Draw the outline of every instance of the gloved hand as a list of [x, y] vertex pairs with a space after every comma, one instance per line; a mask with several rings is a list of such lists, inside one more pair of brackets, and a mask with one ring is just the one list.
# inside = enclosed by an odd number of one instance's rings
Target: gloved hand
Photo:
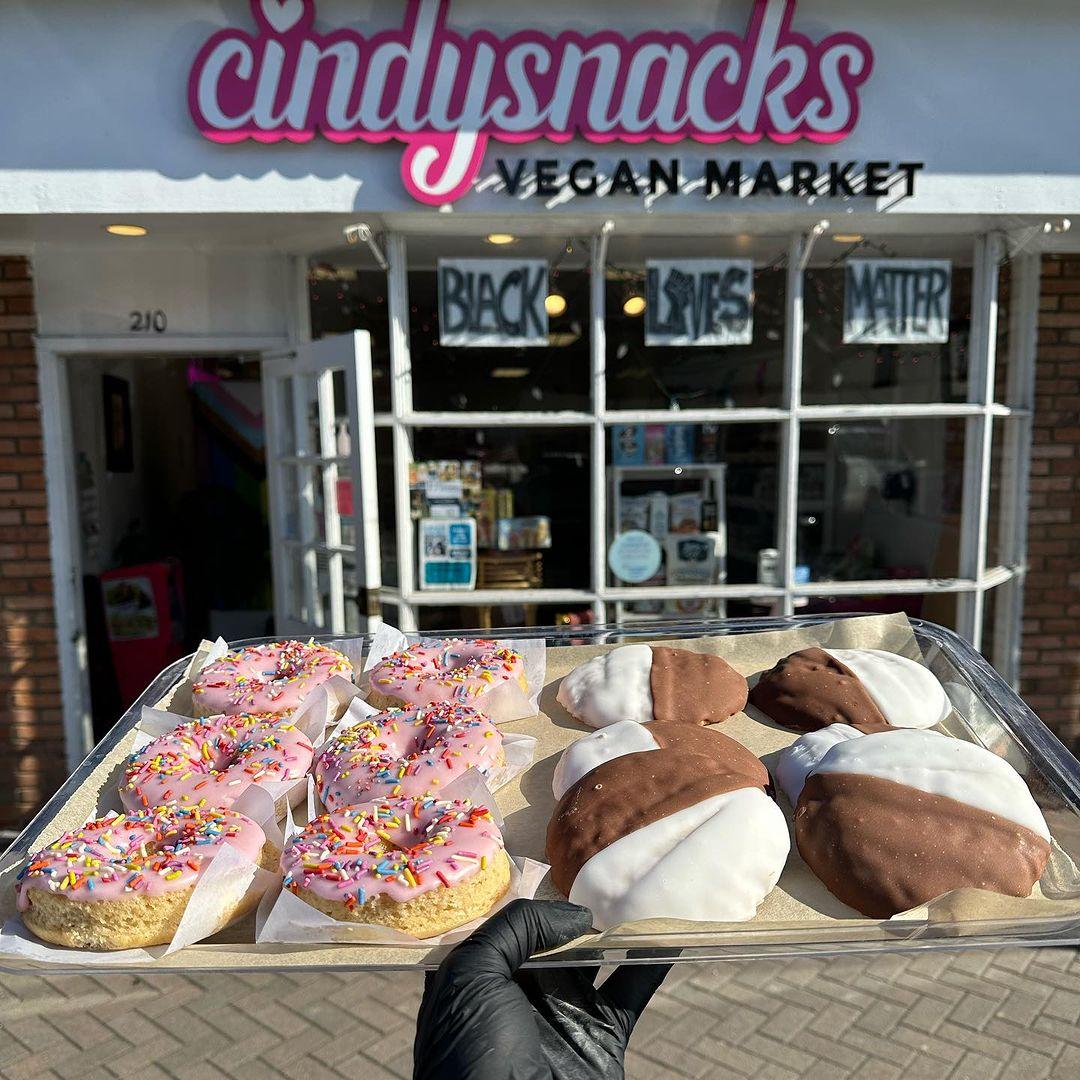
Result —
[[450, 952], [436, 973], [428, 975], [418, 1017], [414, 1056], [414, 1080], [487, 1080], [559, 1078], [614, 1080], [623, 1077], [624, 1052], [636, 1021], [670, 969], [670, 965], [623, 966], [615, 971], [599, 989], [593, 987], [595, 971], [589, 968], [540, 968], [518, 971], [528, 956], [566, 943], [591, 930], [591, 912], [577, 904], [516, 899]]

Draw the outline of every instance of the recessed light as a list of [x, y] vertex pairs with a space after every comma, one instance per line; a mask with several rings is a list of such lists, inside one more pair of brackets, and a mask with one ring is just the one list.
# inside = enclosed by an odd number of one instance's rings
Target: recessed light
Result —
[[500, 246], [511, 244], [515, 242], [517, 238], [513, 235], [508, 233], [491, 233], [486, 236], [486, 242], [493, 245]]
[[565, 313], [567, 306], [567, 301], [565, 297], [556, 292], [551, 292], [545, 299], [545, 308], [548, 315], [554, 317], [558, 317]]
[[496, 378], [522, 378], [529, 375], [530, 369], [526, 367], [497, 367], [491, 371], [491, 377]]
[[832, 238], [834, 242], [848, 244], [861, 242], [864, 238], [862, 234], [834, 234]]
[[105, 225], [105, 231], [113, 235], [125, 237], [139, 237], [146, 236], [148, 232], [147, 228], [139, 225], [131, 224], [123, 224], [117, 223]]
[[638, 294], [631, 294], [625, 300], [623, 304], [623, 311], [627, 316], [634, 317], [640, 316], [644, 313], [646, 306], [646, 302], [645, 297]]

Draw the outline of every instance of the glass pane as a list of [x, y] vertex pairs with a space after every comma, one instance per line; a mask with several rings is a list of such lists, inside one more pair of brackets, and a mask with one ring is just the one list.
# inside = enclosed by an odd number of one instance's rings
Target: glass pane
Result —
[[377, 428], [375, 434], [380, 548], [383, 584], [393, 587], [398, 587], [397, 538], [394, 495], [394, 456], [392, 432], [389, 428]]
[[355, 330], [368, 330], [371, 336], [374, 407], [377, 412], [390, 411], [389, 323], [385, 273], [380, 270], [359, 269], [319, 262], [313, 265], [309, 272], [309, 295], [313, 338], [345, 333]]
[[[763, 261], [760, 253], [727, 240], [727, 249], [714, 237], [705, 246], [686, 239], [644, 241], [634, 239], [611, 242], [606, 279], [607, 395], [610, 409], [670, 409], [718, 407], [778, 407], [783, 375], [783, 334], [786, 273], [777, 258]], [[708, 346], [646, 346], [645, 341], [646, 262], [651, 258], [673, 259], [684, 255], [688, 258], [751, 258], [755, 263], [752, 299], [752, 342], [748, 345]], [[778, 256], [784, 249], [785, 241], [759, 238], [760, 251]]]
[[[775, 571], [778, 426], [773, 424], [654, 424], [609, 426], [607, 444], [609, 585], [624, 587], [758, 582], [762, 572], [769, 581]], [[628, 604], [628, 615], [717, 614], [716, 602], [653, 599]], [[656, 542], [640, 541], [640, 553], [628, 539], [612, 549], [619, 536], [631, 532], [647, 532]], [[652, 551], [660, 560], [654, 571], [641, 581], [638, 560], [646, 559]]]
[[300, 504], [299, 493], [299, 466], [285, 464], [279, 464], [282, 490], [282, 510], [283, 538], [292, 541], [301, 540]]
[[[412, 362], [414, 407], [422, 411], [586, 410], [589, 406], [590, 353], [589, 348], [590, 306], [589, 301], [588, 244], [577, 240], [523, 239], [501, 247], [466, 238], [441, 239], [437, 244], [419, 237], [409, 242], [410, 345]], [[436, 258], [451, 256], [507, 259], [544, 258], [549, 264], [548, 345], [527, 348], [443, 347], [439, 342], [439, 330]]]
[[416, 458], [412, 496], [413, 517], [469, 517], [477, 519], [478, 562], [477, 587], [504, 588], [587, 588], [589, 584], [589, 430], [585, 429], [523, 429], [496, 427], [480, 429], [418, 429], [413, 439]]
[[[804, 281], [804, 313], [805, 325], [802, 398], [805, 404], [847, 404], [955, 402], [967, 400], [967, 356], [971, 314], [971, 242], [966, 238], [959, 249], [900, 250], [901, 240], [890, 238], [888, 244], [864, 241], [840, 254], [832, 264], [807, 268]], [[952, 259], [949, 342], [941, 344], [897, 345], [843, 344], [845, 262], [849, 258], [883, 258], [898, 255]], [[828, 239], [824, 237], [815, 253], [820, 259]]]
[[295, 404], [293, 394], [291, 376], [272, 378], [272, 392], [276, 399], [278, 415], [280, 419], [277, 430], [273, 432], [272, 451], [281, 456], [291, 456], [296, 454]]
[[[998, 290], [997, 343], [995, 369], [995, 386], [994, 401], [1011, 405], [1008, 393], [1009, 363], [1009, 323], [1011, 310], [1012, 278], [1012, 263], [1006, 262], [999, 267]], [[1046, 282], [1043, 282], [1040, 302], [1044, 310], [1057, 311], [1061, 299], [1054, 294], [1047, 295]]]
[[[1015, 418], [994, 418], [992, 433], [986, 567], [1014, 564], [1016, 556], [1016, 536], [1004, 529], [1001, 514], [1001, 498], [1003, 491], [1011, 489], [1016, 477], [1015, 455], [1006, 454], [1007, 435], [1019, 421]], [[1040, 511], [1056, 507], [1068, 510], [1074, 500], [1071, 478], [1040, 477], [1031, 477], [1030, 509]], [[1065, 555], [1067, 549], [1062, 545], [1061, 554]]]
[[797, 580], [811, 581], [954, 577], [957, 573], [965, 424], [962, 420], [926, 420], [871, 420], [802, 424], [798, 506]]

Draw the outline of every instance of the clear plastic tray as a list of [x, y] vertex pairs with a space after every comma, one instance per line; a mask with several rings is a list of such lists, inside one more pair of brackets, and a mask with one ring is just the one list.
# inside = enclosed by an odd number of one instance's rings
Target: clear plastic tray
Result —
[[[759, 924], [745, 934], [727, 935], [719, 942], [715, 933], [650, 934], [638, 947], [625, 939], [598, 947], [574, 948], [530, 961], [532, 966], [735, 960], [934, 949], [1015, 946], [1080, 945], [1080, 916], [1053, 915], [1025, 919], [969, 920], [952, 923], [907, 922], [876, 924], [870, 933], [865, 922], [771, 931]], [[1010, 760], [1023, 774], [1062, 849], [1080, 864], [1080, 764], [982, 657], [952, 631], [914, 618], [910, 623], [926, 663], [946, 689], [964, 730], [954, 733], [984, 745]], [[341, 970], [435, 967], [443, 952], [436, 949], [419, 964], [365, 964], [361, 947], [322, 946], [326, 959], [312, 964], [308, 947], [303, 958], [296, 955], [299, 947], [242, 945], [225, 933], [154, 963], [79, 970], [105, 972], [310, 970], [328, 966]], [[853, 615], [814, 616], [651, 623], [647, 625], [457, 631], [460, 636], [545, 638], [549, 647], [745, 634], [831, 623]], [[57, 813], [138, 722], [142, 706], [156, 704], [178, 683], [191, 657], [173, 663], [157, 677], [0, 857], [0, 877], [11, 875], [37, 845], [37, 838]], [[38, 966], [0, 957], [0, 970], [60, 972], [59, 965]], [[239, 646], [273, 640], [262, 638], [234, 643]]]

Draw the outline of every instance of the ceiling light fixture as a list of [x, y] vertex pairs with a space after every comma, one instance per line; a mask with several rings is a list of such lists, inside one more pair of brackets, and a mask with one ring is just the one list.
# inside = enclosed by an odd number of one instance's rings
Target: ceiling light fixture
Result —
[[545, 309], [548, 315], [552, 317], [557, 317], [563, 315], [567, 308], [567, 301], [565, 297], [559, 293], [552, 291], [545, 299]]
[[496, 378], [524, 378], [530, 374], [530, 369], [526, 367], [497, 367], [491, 371], [491, 377]]
[[646, 302], [645, 297], [637, 293], [631, 292], [624, 300], [622, 308], [625, 315], [632, 317], [637, 317], [642, 315], [646, 308]]
[[123, 224], [118, 223], [106, 225], [104, 228], [109, 234], [124, 237], [142, 237], [148, 235], [148, 229], [142, 226], [133, 224]]
[[485, 239], [487, 243], [497, 246], [502, 246], [514, 243], [517, 239], [514, 235], [507, 233], [492, 233], [487, 235]]

